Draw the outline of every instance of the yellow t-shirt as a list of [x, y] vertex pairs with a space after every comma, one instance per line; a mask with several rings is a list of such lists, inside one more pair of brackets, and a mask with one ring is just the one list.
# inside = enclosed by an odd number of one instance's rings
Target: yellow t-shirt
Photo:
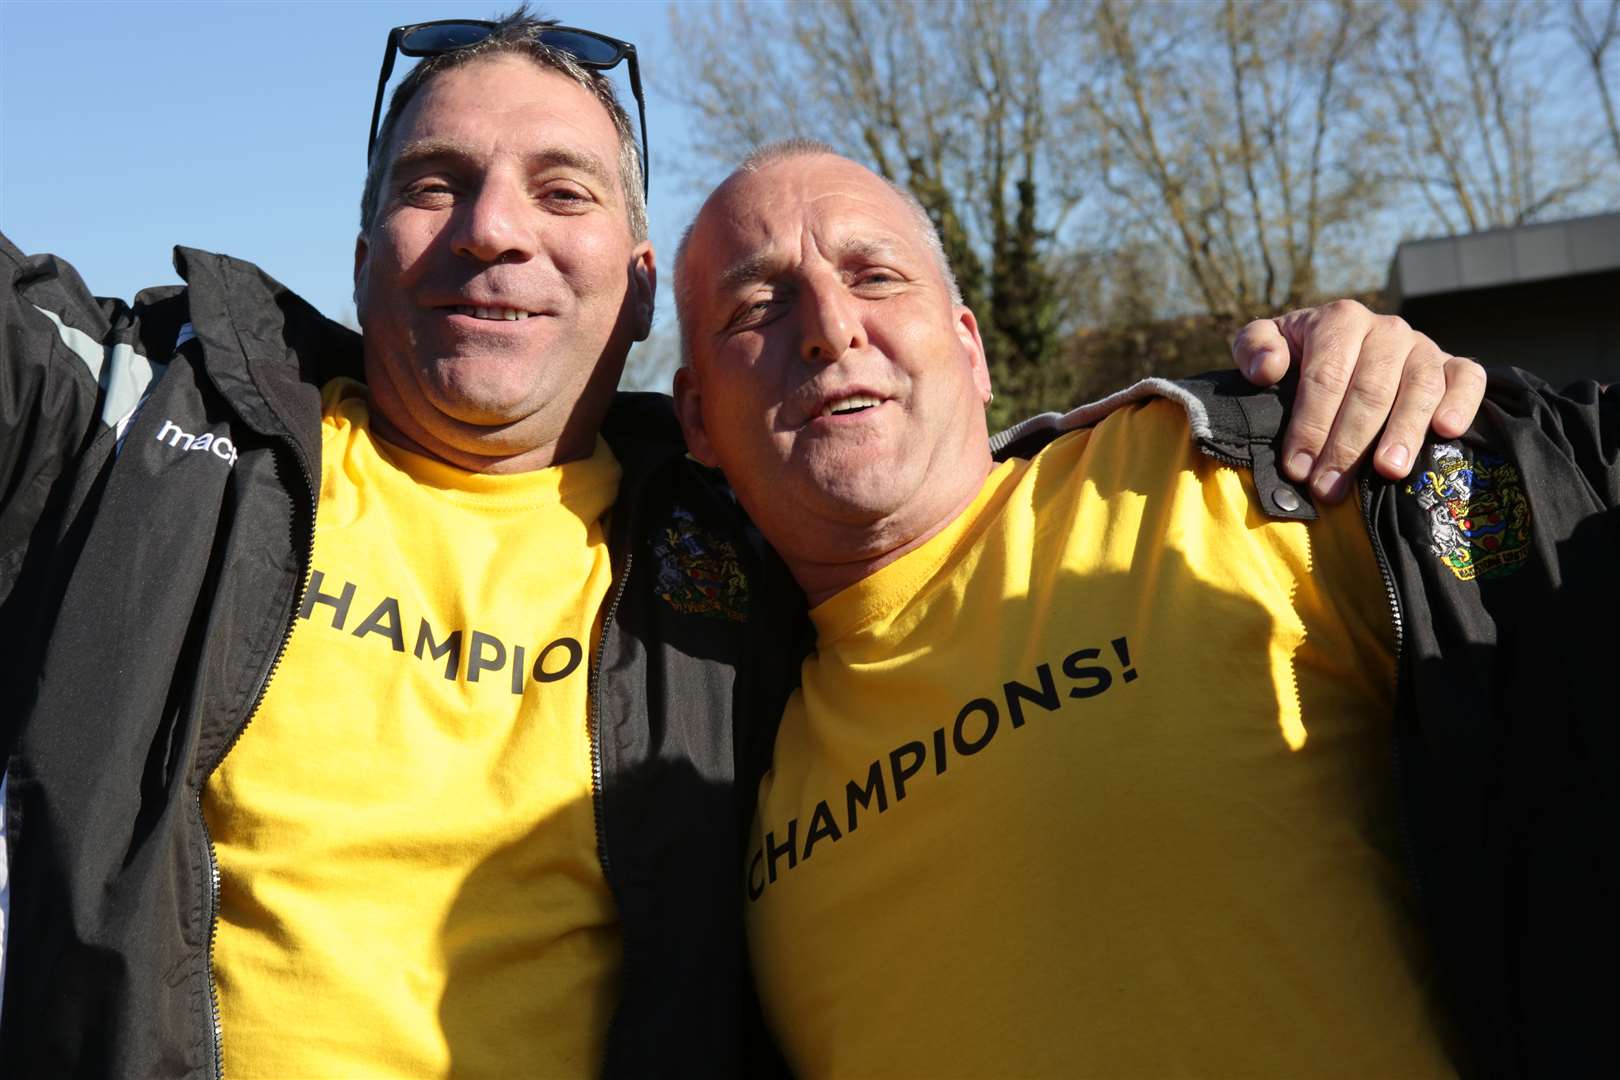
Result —
[[1432, 1076], [1446, 1073], [1429, 992], [1428, 964], [1396, 856], [1387, 729], [1394, 691], [1393, 636], [1385, 593], [1354, 505], [1329, 509], [1315, 525], [1266, 520], [1255, 507], [1247, 477], [1196, 452], [1179, 408], [1161, 401], [1117, 414], [1094, 430], [1064, 435], [1031, 461], [998, 465], [971, 507], [934, 539], [813, 610], [820, 645], [784, 715], [771, 772], [761, 783], [746, 872], [750, 946], [769, 1022], [802, 1077], [905, 1077]]
[[203, 807], [219, 864], [221, 904], [213, 955], [227, 1077], [595, 1076], [599, 1071], [621, 954], [616, 912], [596, 853], [587, 687], [595, 621], [611, 580], [603, 524], [617, 493], [621, 470], [604, 442], [589, 459], [517, 475], [474, 475], [379, 442], [369, 432], [363, 389], [337, 381], [324, 394], [323, 464], [311, 579], [288, 646], [253, 719], [207, 785]]

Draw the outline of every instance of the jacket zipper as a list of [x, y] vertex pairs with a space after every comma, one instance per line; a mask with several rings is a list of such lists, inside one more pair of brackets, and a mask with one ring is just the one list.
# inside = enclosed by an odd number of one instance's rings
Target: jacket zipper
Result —
[[1253, 473], [1253, 463], [1213, 448], [1200, 439], [1196, 443], [1197, 447], [1202, 454], [1218, 462]]
[[1401, 680], [1401, 661], [1404, 648], [1404, 624], [1392, 571], [1387, 556], [1372, 519], [1372, 491], [1371, 482], [1365, 475], [1359, 478], [1362, 516], [1380, 572], [1390, 610], [1395, 637], [1396, 689], [1398, 696]]
[[[590, 744], [592, 799], [598, 856], [606, 885], [612, 890], [610, 865], [605, 826], [605, 800], [601, 743], [602, 738], [601, 667], [607, 639], [628, 584], [633, 558], [633, 545], [626, 539], [625, 554], [612, 589], [612, 597], [605, 613], [589, 672], [588, 691], [588, 735]], [[611, 1038], [604, 1038], [598, 1075], [607, 1075], [607, 1063], [612, 1044]], [[621, 985], [624, 981], [623, 969], [628, 964], [628, 949], [621, 963]], [[614, 1022], [610, 1016], [609, 1035]]]
[[[1364, 474], [1358, 481], [1362, 517], [1381, 576], [1391, 616], [1395, 639], [1395, 679], [1392, 718], [1392, 724], [1398, 723], [1403, 684], [1402, 663], [1404, 648], [1404, 624], [1399, 599], [1388, 558], [1372, 517], [1372, 483]], [[1392, 727], [1390, 734], [1391, 765], [1395, 781], [1396, 804], [1398, 808], [1399, 838], [1405, 871], [1418, 900], [1422, 901], [1424, 885], [1411, 834], [1410, 825], [1404, 807], [1404, 765], [1398, 732]]]
[[627, 545], [624, 559], [617, 581], [613, 587], [613, 595], [605, 614], [589, 674], [589, 716], [588, 731], [590, 742], [593, 810], [597, 837], [597, 851], [605, 879], [609, 876], [610, 865], [605, 832], [605, 802], [601, 745], [602, 706], [601, 701], [601, 665], [607, 637], [626, 589], [634, 554]]
[[212, 769], [204, 776], [197, 790], [195, 808], [205, 841], [209, 872], [209, 916], [206, 960], [210, 1019], [212, 1034], [214, 1080], [223, 1080], [222, 1028], [214, 970], [214, 955], [219, 909], [220, 873], [216, 853], [203, 811], [203, 798], [209, 778], [229, 754], [248, 728], [262, 703], [270, 681], [286, 652], [309, 582], [315, 536], [315, 507], [318, 496], [307, 465], [295, 454], [311, 508], [307, 541], [304, 547], [300, 580], [277, 648], [261, 676], [247, 717], [232, 737]]

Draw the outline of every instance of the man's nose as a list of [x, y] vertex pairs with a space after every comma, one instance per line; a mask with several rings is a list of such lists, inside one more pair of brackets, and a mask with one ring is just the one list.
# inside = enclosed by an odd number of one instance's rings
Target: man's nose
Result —
[[801, 358], [812, 363], [835, 363], [848, 351], [863, 348], [866, 343], [864, 327], [858, 305], [840, 280], [827, 280], [808, 284], [803, 290], [801, 310], [802, 327]]
[[492, 176], [479, 186], [474, 197], [459, 206], [453, 242], [456, 253], [486, 263], [525, 261], [535, 254], [535, 236], [528, 194], [520, 185]]

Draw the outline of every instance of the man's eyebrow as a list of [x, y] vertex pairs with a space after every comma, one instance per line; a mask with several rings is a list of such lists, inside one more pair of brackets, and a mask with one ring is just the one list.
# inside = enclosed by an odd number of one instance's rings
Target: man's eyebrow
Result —
[[[721, 272], [717, 280], [722, 291], [729, 292], [746, 285], [768, 279], [780, 271], [783, 260], [776, 254], [769, 252], [759, 252], [744, 257]], [[896, 258], [897, 245], [887, 240], [864, 237], [852, 237], [837, 243], [834, 256], [841, 262], [848, 259], [884, 261]]]
[[840, 261], [852, 258], [879, 261], [896, 257], [897, 245], [887, 240], [856, 236], [845, 239], [836, 245], [835, 253]]
[[765, 280], [773, 274], [782, 260], [766, 252], [761, 252], [744, 257], [722, 271], [718, 278], [720, 291], [729, 293], [743, 286]]
[[[559, 166], [578, 170], [611, 187], [614, 183], [614, 174], [599, 157], [567, 147], [546, 147], [529, 154], [525, 159], [529, 168], [534, 169]], [[452, 139], [428, 137], [414, 141], [403, 147], [395, 160], [393, 168], [397, 170], [439, 160], [456, 161], [470, 161], [475, 156], [464, 144]]]

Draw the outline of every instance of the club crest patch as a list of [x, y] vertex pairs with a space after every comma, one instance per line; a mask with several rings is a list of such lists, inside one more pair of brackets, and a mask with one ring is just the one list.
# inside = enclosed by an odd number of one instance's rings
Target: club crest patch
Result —
[[1491, 579], [1511, 574], [1528, 558], [1531, 532], [1530, 510], [1517, 469], [1501, 457], [1483, 452], [1473, 456], [1454, 444], [1440, 444], [1433, 448], [1430, 468], [1403, 490], [1414, 497], [1428, 517], [1431, 549], [1459, 580]]
[[655, 532], [650, 545], [656, 564], [656, 592], [675, 610], [684, 614], [702, 614], [741, 622], [746, 620], [747, 584], [733, 543], [701, 527], [691, 513], [683, 507], [676, 507], [673, 512], [674, 524]]

